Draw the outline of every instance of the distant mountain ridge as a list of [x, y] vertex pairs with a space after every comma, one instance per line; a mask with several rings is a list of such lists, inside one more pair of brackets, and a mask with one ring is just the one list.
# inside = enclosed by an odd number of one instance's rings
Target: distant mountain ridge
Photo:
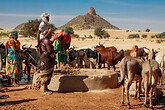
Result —
[[86, 29], [94, 29], [98, 27], [107, 28], [105, 29], [110, 29], [119, 30], [119, 28], [111, 24], [107, 21], [98, 15], [96, 14], [95, 9], [91, 6], [86, 14], [82, 16], [83, 15], [78, 16], [74, 18], [64, 25], [58, 28], [59, 29], [64, 29], [66, 27], [73, 27], [71, 28], [79, 30]]
[[21, 30], [25, 24], [26, 23], [22, 23], [20, 24], [13, 29], [14, 30]]
[[[57, 28], [60, 29], [64, 29], [66, 27], [72, 27], [72, 28], [77, 30], [90, 29], [94, 29], [100, 27], [107, 29], [121, 30], [119, 28], [113, 25], [107, 21], [103, 18], [96, 14], [96, 13], [95, 9], [91, 6], [88, 11], [85, 15], [80, 15], [74, 18], [64, 25], [60, 27]], [[15, 30], [21, 30], [25, 24], [26, 23], [21, 23], [23, 24], [20, 24], [13, 29]]]

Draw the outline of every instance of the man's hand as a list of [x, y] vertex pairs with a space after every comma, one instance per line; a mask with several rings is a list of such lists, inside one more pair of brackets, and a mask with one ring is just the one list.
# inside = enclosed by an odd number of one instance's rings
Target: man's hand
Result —
[[66, 53], [68, 54], [69, 53], [69, 49], [66, 49]]

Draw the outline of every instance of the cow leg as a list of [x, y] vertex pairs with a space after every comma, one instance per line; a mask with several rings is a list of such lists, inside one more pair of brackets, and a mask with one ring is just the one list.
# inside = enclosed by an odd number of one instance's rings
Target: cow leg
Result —
[[137, 81], [135, 81], [135, 98], [137, 98]]
[[156, 103], [157, 101], [157, 93], [156, 89], [157, 85], [157, 79], [159, 78], [154, 78], [153, 85], [153, 89], [155, 100]]
[[26, 74], [26, 71], [27, 65], [25, 65], [24, 70], [24, 74]]
[[89, 61], [90, 67], [90, 69], [93, 69], [93, 65], [91, 61]]
[[80, 59], [81, 58], [77, 57], [77, 65], [79, 69], [80, 67], [79, 68], [80, 65]]
[[157, 102], [157, 95], [156, 86], [158, 85], [155, 85], [154, 90], [154, 94], [156, 102]]
[[138, 93], [138, 98], [141, 102], [140, 94], [141, 92], [141, 82], [143, 81], [139, 80], [139, 84]]
[[147, 100], [147, 90], [148, 92], [147, 87], [148, 89], [147, 85], [148, 81], [147, 75], [144, 79], [143, 77], [144, 87], [144, 93], [145, 95], [144, 106], [146, 106]]
[[105, 68], [105, 62], [103, 65], [103, 68]]
[[110, 70], [110, 64], [111, 63], [107, 62], [108, 70]]
[[122, 85], [122, 105], [124, 105], [124, 95], [125, 89], [124, 85]]
[[30, 73], [31, 65], [28, 64], [28, 62], [25, 62], [26, 64], [28, 75], [28, 82], [30, 82]]
[[153, 86], [152, 84], [150, 91], [150, 97], [149, 95], [150, 99], [150, 108], [153, 108], [152, 103], [152, 98], [153, 90]]
[[129, 107], [130, 108], [131, 108], [129, 98], [129, 89], [132, 83], [132, 79], [130, 80], [129, 78], [128, 83], [126, 83], [126, 95], [127, 103]]
[[163, 68], [159, 68], [161, 69], [161, 76], [159, 85], [162, 85], [163, 76], [164, 72], [164, 69]]
[[89, 65], [87, 60], [87, 56], [86, 53], [83, 59], [85, 63], [85, 69], [86, 67], [89, 68]]
[[126, 89], [125, 87], [126, 91], [126, 95], [127, 103], [129, 107], [129, 110], [131, 108], [129, 98], [129, 89], [131, 85], [134, 78], [134, 74], [133, 73], [129, 71], [128, 74], [128, 80], [125, 82], [127, 82], [126, 85]]
[[115, 64], [113, 67], [115, 72], [116, 69]]

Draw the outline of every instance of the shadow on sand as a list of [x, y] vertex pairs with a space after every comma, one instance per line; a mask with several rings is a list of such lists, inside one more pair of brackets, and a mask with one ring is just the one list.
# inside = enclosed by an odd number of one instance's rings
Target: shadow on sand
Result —
[[2, 102], [1, 101], [0, 106], [9, 105], [14, 105], [26, 102], [38, 100], [39, 99], [26, 99], [24, 100], [12, 101], [8, 101]]
[[8, 92], [19, 91], [27, 89], [28, 88], [24, 88], [14, 89], [10, 89], [4, 88], [6, 89], [0, 90], [1, 94], [2, 93]]
[[63, 92], [61, 93], [65, 92], [63, 93], [68, 92], [81, 92], [79, 91], [85, 92], [89, 91], [88, 87], [86, 85], [83, 80], [87, 78], [89, 76], [83, 75], [85, 76], [75, 76], [70, 75], [66, 76], [62, 76], [59, 81], [60, 81], [60, 83], [59, 87], [58, 92]]

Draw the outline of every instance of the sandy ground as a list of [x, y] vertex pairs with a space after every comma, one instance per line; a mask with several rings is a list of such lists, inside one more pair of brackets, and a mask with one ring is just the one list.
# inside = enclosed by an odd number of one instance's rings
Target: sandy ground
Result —
[[[23, 88], [28, 84], [23, 84], [19, 87], [6, 87], [1, 89], [0, 94], [1, 95], [5, 95], [9, 96], [8, 98], [4, 99], [0, 99], [0, 110], [88, 110], [86, 109], [93, 110], [115, 110], [128, 109], [128, 106], [126, 106], [126, 101], [124, 106], [121, 106], [121, 88], [122, 87], [109, 90], [96, 91], [84, 92], [79, 92], [63, 93], [59, 93], [55, 92], [51, 95], [45, 95], [40, 92], [41, 91], [27, 89]], [[134, 110], [150, 110], [150, 108], [147, 108], [143, 106], [144, 96], [145, 95], [141, 94], [141, 98], [142, 100], [140, 101], [130, 96], [131, 108]], [[164, 94], [163, 96], [158, 97], [158, 100], [155, 104], [155, 100], [153, 101], [154, 103], [154, 109], [161, 109], [161, 110], [165, 109], [165, 91], [165, 87], [162, 87], [158, 86], [158, 87]]]
[[[128, 109], [128, 107], [126, 106], [121, 106], [121, 88], [122, 87], [109, 90], [100, 91], [86, 92], [59, 93], [55, 92], [51, 95], [45, 95], [43, 94], [39, 91], [26, 89], [23, 87], [27, 86], [27, 84], [23, 84], [19, 87], [7, 87], [1, 88], [0, 93], [0, 95], [8, 95], [9, 97], [4, 99], [0, 99], [0, 110], [88, 110], [86, 109], [93, 110], [109, 110], [107, 109], [113, 110]], [[105, 46], [115, 46], [118, 50], [123, 49], [131, 49], [132, 46], [136, 44], [140, 47], [147, 47], [150, 49], [156, 49], [160, 48], [163, 52], [164, 50], [165, 52], [164, 43], [157, 44], [155, 40], [147, 39], [148, 40], [140, 39], [136, 39], [132, 40], [128, 39], [108, 39], [104, 40], [96, 39], [92, 40], [92, 39], [87, 40], [86, 38], [85, 40], [79, 39], [72, 39], [71, 47], [75, 46], [78, 48], [85, 48], [89, 47], [92, 48], [98, 44], [100, 41], [100, 43], [104, 43], [105, 41]], [[145, 108], [143, 105], [144, 97], [142, 94], [142, 99], [141, 103], [139, 100], [134, 99], [134, 97], [130, 97], [130, 101], [132, 106], [132, 109], [144, 110], [145, 109], [151, 109], [149, 108]], [[158, 103], [155, 103], [154, 106], [155, 109], [165, 109], [165, 90], [165, 86], [159, 87], [161, 86], [157, 87], [164, 93], [164, 95], [160, 97], [157, 98], [159, 98]], [[33, 48], [36, 44], [36, 40], [21, 38], [19, 38], [20, 41], [22, 45], [25, 44], [30, 45], [31, 43]], [[4, 39], [0, 39], [0, 42], [6, 42], [8, 38], [2, 38]]]
[[[165, 47], [164, 49], [165, 42], [159, 43], [156, 42], [157, 39], [87, 39], [83, 40], [80, 38], [78, 39], [72, 39], [71, 43], [71, 47], [75, 46], [76, 47], [80, 49], [81, 48], [93, 48], [100, 43], [104, 43], [104, 46], [115, 46], [118, 50], [119, 51], [121, 49], [127, 50], [125, 49], [131, 49], [133, 45], [138, 45], [140, 47], [146, 47], [150, 49], [154, 49], [158, 50], [156, 49], [160, 48], [162, 52], [163, 50], [165, 53]], [[27, 44], [27, 46], [33, 45], [32, 46], [32, 47], [36, 46], [36, 41], [35, 39], [23, 38], [19, 38], [19, 39], [21, 43], [21, 45]], [[9, 39], [7, 38], [0, 38], [0, 42], [4, 42], [4, 43]]]

